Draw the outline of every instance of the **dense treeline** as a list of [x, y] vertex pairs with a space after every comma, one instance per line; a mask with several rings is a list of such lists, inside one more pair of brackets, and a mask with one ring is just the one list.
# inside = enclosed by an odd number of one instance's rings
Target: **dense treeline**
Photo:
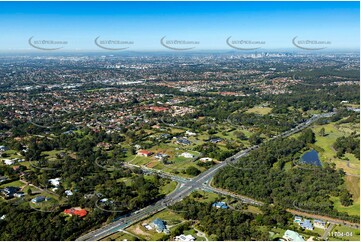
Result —
[[333, 146], [337, 151], [337, 155], [340, 159], [347, 151], [347, 153], [351, 153], [355, 155], [359, 160], [360, 158], [360, 139], [354, 136], [350, 136], [346, 137], [343, 137], [345, 136], [337, 138], [337, 139]]
[[348, 216], [346, 213], [339, 213], [333, 207], [333, 203], [329, 200], [330, 196], [342, 196], [342, 191], [341, 186], [343, 183], [344, 172], [324, 164], [323, 168], [315, 167], [298, 163], [300, 154], [307, 148], [307, 145], [315, 141], [314, 133], [309, 129], [302, 133], [298, 139], [289, 138], [285, 139], [278, 139], [263, 145], [257, 150], [253, 151], [246, 157], [241, 158], [235, 166], [229, 166], [220, 171], [214, 178], [215, 185], [268, 203], [278, 204], [285, 207], [329, 215], [351, 220], [358, 220], [358, 218]]
[[280, 105], [302, 109], [303, 111], [312, 110], [310, 109], [325, 111], [331, 111], [335, 108], [341, 107], [340, 102], [346, 100], [350, 102], [359, 103], [360, 94], [359, 85], [339, 86], [324, 86], [315, 84], [316, 87], [312, 85], [308, 86], [298, 85], [292, 88], [293, 92], [292, 94], [272, 95], [265, 97], [266, 100], [270, 100], [276, 106]]
[[82, 232], [90, 229], [95, 226], [99, 226], [101, 223], [106, 221], [110, 214], [100, 210], [95, 210], [83, 219], [74, 216], [70, 218], [59, 211], [68, 207], [60, 207], [58, 212], [41, 212], [33, 210], [27, 201], [19, 204], [14, 204], [10, 202], [0, 201], [0, 214], [6, 214], [6, 218], [4, 220], [0, 220], [0, 240], [25, 241], [30, 240], [34, 241], [59, 240], [57, 241], [66, 240], [75, 240]]

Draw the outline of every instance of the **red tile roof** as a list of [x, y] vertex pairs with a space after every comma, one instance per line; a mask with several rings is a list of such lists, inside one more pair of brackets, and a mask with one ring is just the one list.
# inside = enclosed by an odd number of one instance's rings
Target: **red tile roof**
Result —
[[152, 152], [145, 150], [140, 150], [139, 149], [138, 154], [151, 155], [152, 153]]
[[69, 209], [65, 209], [64, 212], [66, 214], [72, 215], [76, 215], [80, 217], [83, 217], [87, 215], [87, 211], [84, 209], [78, 209], [73, 208]]

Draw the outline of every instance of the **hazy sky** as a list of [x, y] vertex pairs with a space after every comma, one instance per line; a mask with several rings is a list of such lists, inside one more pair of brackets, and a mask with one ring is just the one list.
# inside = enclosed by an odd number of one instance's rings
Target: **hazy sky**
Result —
[[160, 38], [194, 41], [198, 41], [197, 49], [219, 49], [226, 50], [231, 48], [226, 44], [226, 39], [230, 36], [235, 40], [265, 41], [261, 48], [267, 49], [286, 48], [295, 48], [292, 44], [292, 40], [296, 35], [300, 39], [309, 40], [330, 41], [329, 49], [359, 49], [360, 7], [358, 2], [159, 2], [153, 3], [143, 2], [26, 2], [0, 2], [0, 50], [34, 50], [28, 43], [28, 39], [33, 36], [38, 40], [68, 41], [63, 50], [100, 50], [94, 43], [95, 38], [114, 40], [134, 41], [128, 50], [162, 50], [166, 49], [160, 44]]

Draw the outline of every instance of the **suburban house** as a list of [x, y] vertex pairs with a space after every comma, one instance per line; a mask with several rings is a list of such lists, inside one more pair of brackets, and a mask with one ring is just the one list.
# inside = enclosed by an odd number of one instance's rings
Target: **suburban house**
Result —
[[316, 218], [313, 222], [314, 227], [324, 229], [326, 229], [326, 222], [322, 220], [317, 220]]
[[99, 200], [101, 203], [105, 203], [108, 202], [109, 199], [108, 198], [104, 198]]
[[305, 219], [304, 221], [300, 223], [300, 225], [303, 229], [312, 230], [314, 229], [312, 224], [310, 220]]
[[83, 217], [87, 215], [87, 211], [85, 209], [77, 208], [69, 208], [71, 209], [66, 209], [65, 208], [64, 213], [71, 216], [75, 215], [76, 216]]
[[3, 161], [5, 165], [12, 165], [18, 162], [22, 162], [26, 161], [24, 159], [14, 158], [12, 159], [4, 159]]
[[164, 221], [158, 218], [156, 218], [150, 225], [155, 228], [158, 233], [162, 233], [163, 232], [167, 234], [168, 232], [169, 234], [169, 230], [168, 230]]
[[180, 235], [175, 237], [175, 241], [193, 241], [196, 239], [191, 235], [186, 235], [182, 234]]
[[5, 165], [12, 165], [16, 162], [14, 160], [6, 159], [3, 160], [3, 161]]
[[70, 190], [66, 190], [63, 192], [67, 195], [65, 196], [72, 196], [73, 194], [74, 193]]
[[0, 148], [0, 152], [3, 152], [8, 150], [9, 149], [5, 146], [1, 145]]
[[162, 160], [168, 157], [169, 157], [169, 155], [161, 153], [157, 153], [154, 157], [159, 160]]
[[14, 197], [15, 193], [16, 193], [21, 189], [18, 187], [5, 187], [5, 188], [1, 190], [1, 194], [4, 198], [9, 199]]
[[159, 137], [162, 139], [168, 139], [172, 136], [170, 134], [164, 133], [166, 134], [161, 134]]
[[210, 142], [215, 144], [222, 141], [222, 139], [220, 138], [212, 138], [214, 139], [210, 139]]
[[34, 198], [30, 201], [33, 203], [39, 203], [44, 201], [47, 200], [44, 196], [38, 196]]
[[191, 145], [191, 140], [190, 142], [187, 138], [183, 137], [179, 137], [176, 139], [176, 143], [184, 145]]
[[301, 235], [294, 231], [290, 230], [286, 230], [284, 235], [283, 238], [287, 241], [305, 241]]
[[183, 153], [178, 156], [181, 156], [185, 158], [194, 158], [194, 155], [190, 153], [186, 152]]
[[205, 158], [200, 158], [201, 163], [202, 162], [206, 162], [213, 161], [213, 159], [208, 157], [203, 157]]
[[137, 155], [147, 157], [151, 156], [153, 153], [149, 151], [145, 150], [139, 150], [137, 153]]
[[196, 136], [196, 134], [197, 133], [193, 132], [187, 130], [185, 134], [189, 136]]
[[57, 187], [61, 184], [60, 183], [61, 178], [53, 178], [55, 179], [50, 179], [48, 180], [51, 185], [55, 187]]
[[228, 209], [228, 207], [225, 202], [216, 202], [212, 204], [212, 206], [217, 208]]

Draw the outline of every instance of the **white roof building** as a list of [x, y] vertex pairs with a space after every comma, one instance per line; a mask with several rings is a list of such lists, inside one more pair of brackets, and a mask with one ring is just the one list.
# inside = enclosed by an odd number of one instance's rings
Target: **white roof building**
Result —
[[182, 234], [180, 235], [175, 237], [175, 241], [193, 241], [196, 239], [191, 235], [186, 235]]
[[48, 180], [51, 185], [55, 187], [57, 187], [61, 184], [60, 183], [61, 178], [53, 178], [55, 179], [50, 179]]
[[204, 157], [199, 160], [202, 162], [214, 161], [213, 160], [213, 159], [208, 157]]
[[6, 159], [2, 161], [4, 162], [4, 164], [8, 165], [12, 165], [16, 162], [14, 160]]
[[65, 192], [64, 193], [68, 196], [72, 196], [73, 194], [74, 193], [70, 190], [65, 190]]
[[187, 130], [185, 134], [189, 136], [196, 136], [196, 133], [192, 132]]
[[179, 155], [186, 158], [194, 158], [194, 155], [190, 153], [186, 152], [183, 153]]

